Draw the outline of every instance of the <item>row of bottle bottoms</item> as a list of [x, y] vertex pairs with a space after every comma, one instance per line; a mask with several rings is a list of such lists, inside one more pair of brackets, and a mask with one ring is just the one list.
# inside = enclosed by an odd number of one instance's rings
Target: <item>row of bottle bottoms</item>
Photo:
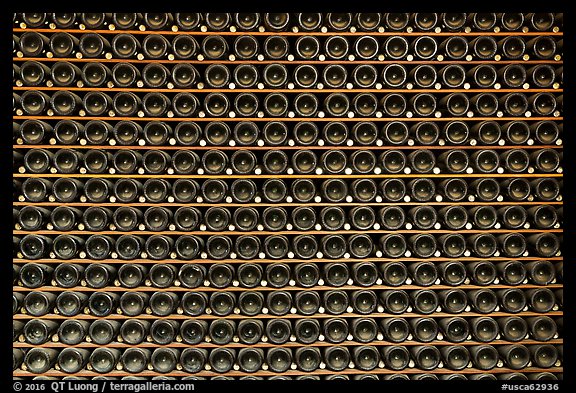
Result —
[[337, 206], [304, 206], [287, 208], [279, 206], [259, 207], [196, 207], [184, 206], [172, 208], [153, 206], [140, 209], [130, 206], [113, 207], [93, 206], [84, 209], [70, 206], [44, 207], [30, 205], [20, 208], [13, 208], [13, 218], [17, 229], [25, 231], [51, 230], [62, 231], [81, 231], [92, 232], [113, 230], [124, 231], [205, 231], [209, 232], [246, 231], [324, 231], [403, 230], [419, 229], [424, 230], [445, 228], [450, 230], [471, 229], [526, 229], [531, 228], [546, 229], [559, 228], [563, 218], [563, 208], [550, 205], [539, 205], [526, 208], [521, 205], [504, 206], [496, 208], [489, 205], [470, 207], [460, 205], [403, 207], [399, 206], [386, 206], [375, 210], [372, 206], [352, 206], [348, 208]]
[[543, 286], [563, 281], [563, 263], [544, 260], [530, 261], [504, 261], [500, 262], [482, 261], [461, 262], [451, 261], [434, 263], [426, 261], [408, 262], [397, 261], [389, 262], [332, 262], [321, 264], [310, 262], [302, 262], [292, 266], [282, 262], [260, 263], [249, 262], [236, 266], [227, 262], [208, 265], [195, 263], [173, 264], [157, 263], [148, 268], [146, 264], [131, 263], [118, 266], [102, 263], [79, 264], [72, 262], [54, 266], [44, 263], [13, 264], [13, 283], [26, 288], [39, 288], [46, 285], [68, 288], [79, 286], [91, 288], [103, 288], [111, 286], [148, 289], [180, 286], [187, 288], [250, 288], [263, 287], [278, 288], [289, 287], [309, 288], [317, 286], [340, 287], [347, 285], [365, 286], [381, 285], [399, 287], [404, 285], [427, 286], [440, 285], [457, 286], [465, 284], [484, 286], [500, 284], [514, 286], [525, 284]]
[[437, 318], [428, 317], [389, 317], [385, 318], [357, 317], [350, 319], [331, 317], [320, 320], [307, 317], [293, 320], [278, 318], [264, 320], [247, 318], [240, 320], [221, 318], [211, 320], [189, 319], [182, 321], [171, 319], [157, 319], [152, 322], [146, 319], [128, 318], [123, 321], [100, 319], [91, 321], [79, 319], [51, 320], [43, 319], [13, 320], [13, 341], [36, 345], [42, 345], [51, 341], [73, 346], [85, 342], [97, 345], [107, 345], [113, 342], [136, 345], [146, 342], [162, 345], [177, 343], [192, 345], [207, 343], [217, 346], [235, 343], [249, 345], [264, 343], [279, 345], [294, 342], [309, 344], [326, 342], [337, 344], [352, 341], [356, 343], [368, 343], [376, 341], [386, 341], [390, 344], [399, 343], [427, 343], [441, 340], [450, 343], [461, 343], [467, 340], [474, 340], [479, 343], [487, 343], [500, 340], [512, 343], [527, 340], [546, 342], [559, 338], [563, 332], [563, 317], [553, 318], [543, 315], [532, 317], [521, 317], [517, 315], [493, 318], [489, 316], [471, 317], [454, 316]]
[[549, 173], [560, 172], [564, 152], [549, 148], [528, 151], [520, 148], [507, 149], [500, 152], [490, 149], [447, 149], [443, 151], [424, 149], [415, 149], [405, 153], [398, 149], [385, 149], [378, 157], [371, 149], [352, 150], [332, 149], [317, 153], [310, 149], [287, 150], [269, 149], [261, 153], [248, 150], [225, 150], [213, 149], [196, 152], [189, 150], [164, 151], [158, 150], [147, 150], [142, 154], [135, 150], [116, 149], [112, 152], [101, 149], [81, 150], [66, 148], [59, 149], [55, 152], [40, 148], [32, 148], [24, 151], [13, 150], [13, 165], [19, 169], [19, 173], [53, 173], [72, 174], [76, 173], [161, 174], [240, 174], [350, 174], [445, 173], [500, 173]]
[[465, 200], [472, 201], [494, 202], [547, 201], [562, 200], [561, 190], [564, 182], [553, 177], [528, 179], [523, 177], [513, 177], [499, 181], [490, 177], [474, 179], [455, 178], [435, 180], [423, 177], [406, 181], [401, 178], [388, 178], [378, 182], [370, 178], [354, 179], [327, 179], [315, 182], [309, 179], [278, 179], [270, 178], [263, 181], [248, 179], [178, 179], [174, 181], [156, 178], [138, 180], [133, 178], [108, 178], [95, 177], [85, 180], [63, 177], [54, 180], [50, 178], [30, 177], [23, 181], [13, 178], [14, 200], [31, 202], [56, 201], [66, 203], [78, 201], [96, 203], [111, 202], [132, 203], [136, 202], [161, 203], [167, 202], [190, 203], [283, 203], [343, 203], [360, 202], [364, 203], [397, 202], [425, 202], [446, 200], [456, 202]]
[[361, 259], [374, 257], [399, 258], [412, 256], [422, 258], [440, 257], [457, 258], [467, 256], [486, 258], [497, 256], [515, 258], [524, 256], [555, 257], [561, 254], [562, 235], [551, 232], [525, 234], [518, 232], [513, 232], [493, 235], [489, 230], [466, 236], [455, 232], [434, 235], [429, 233], [405, 234], [395, 232], [383, 235], [357, 234], [344, 236], [339, 234], [317, 235], [268, 235], [262, 236], [248, 235], [230, 236], [221, 234], [208, 236], [186, 235], [170, 236], [162, 234], [143, 236], [124, 234], [119, 236], [99, 235], [82, 236], [63, 234], [51, 237], [44, 235], [28, 234], [21, 238], [14, 236], [14, 253], [20, 258], [34, 260], [48, 257], [67, 260], [79, 257], [100, 260], [111, 258], [130, 260], [141, 258], [154, 260], [177, 259], [188, 260], [206, 258], [217, 260], [229, 259], [290, 259], [296, 257], [303, 259], [321, 258], [336, 259], [353, 257]]
[[517, 63], [500, 66], [489, 64], [472, 65], [452, 64], [405, 64], [391, 63], [383, 66], [376, 64], [337, 64], [323, 65], [271, 63], [266, 65], [246, 64], [232, 66], [216, 63], [198, 64], [180, 63], [170, 66], [155, 62], [146, 64], [121, 62], [109, 67], [106, 63], [92, 62], [77, 65], [67, 61], [60, 61], [50, 64], [29, 60], [19, 65], [13, 63], [13, 80], [17, 86], [39, 87], [45, 84], [50, 87], [114, 87], [125, 88], [130, 87], [195, 89], [208, 88], [260, 89], [267, 88], [285, 89], [328, 88], [404, 89], [473, 88], [559, 88], [563, 82], [563, 68], [548, 64], [540, 64], [529, 66]]
[[[469, 374], [459, 373], [443, 374], [437, 375], [433, 373], [419, 373], [403, 374], [399, 373], [377, 374], [372, 373], [358, 374], [345, 374], [341, 373], [335, 374], [318, 375], [310, 373], [306, 373], [296, 376], [281, 374], [265, 377], [252, 374], [247, 374], [243, 376], [218, 375], [212, 376], [186, 375], [188, 376], [178, 377], [170, 375], [161, 374], [150, 377], [146, 377], [134, 375], [127, 375], [120, 377], [104, 375], [99, 375], [91, 377], [80, 377], [69, 375], [61, 377], [37, 375], [29, 379], [34, 380], [52, 380], [56, 381], [77, 380], [134, 380], [151, 381], [148, 383], [155, 383], [152, 381], [201, 380], [288, 380], [323, 380], [327, 381], [332, 380], [519, 380], [524, 381], [533, 380], [542, 381], [563, 380], [563, 373], [554, 373], [546, 371], [542, 372], [515, 372], [509, 373], [481, 373]], [[26, 377], [13, 377], [14, 381], [22, 380], [26, 379]]]
[[311, 316], [316, 314], [337, 315], [348, 313], [364, 315], [373, 313], [431, 315], [441, 312], [455, 314], [470, 312], [481, 314], [500, 312], [514, 314], [526, 311], [543, 314], [563, 309], [563, 289], [539, 288], [523, 290], [518, 288], [496, 289], [483, 288], [470, 290], [452, 289], [437, 292], [431, 289], [405, 290], [401, 289], [379, 290], [366, 289], [358, 290], [302, 290], [294, 293], [286, 290], [262, 291], [243, 291], [239, 294], [229, 291], [201, 292], [197, 291], [171, 292], [160, 292], [151, 287], [152, 292], [125, 292], [121, 293], [106, 291], [88, 292], [66, 291], [57, 293], [44, 291], [13, 292], [13, 313], [22, 312], [33, 317], [40, 317], [52, 312], [67, 317], [87, 314], [98, 317], [117, 315], [135, 317], [139, 315], [166, 317], [172, 315], [222, 317], [229, 316], [266, 317], [290, 315]]
[[412, 368], [427, 371], [443, 368], [451, 370], [463, 370], [469, 365], [480, 370], [490, 370], [501, 367], [519, 370], [532, 366], [543, 368], [559, 367], [562, 363], [561, 347], [548, 344], [532, 345], [514, 344], [495, 346], [486, 344], [471, 347], [456, 345], [438, 347], [430, 345], [414, 346], [388, 346], [380, 347], [368, 345], [349, 348], [344, 346], [285, 348], [221, 348], [208, 349], [198, 348], [157, 348], [153, 350], [133, 347], [122, 350], [111, 348], [99, 348], [94, 350], [79, 348], [67, 348], [60, 350], [52, 348], [31, 348], [26, 353], [21, 349], [13, 349], [14, 370], [19, 367], [37, 375], [54, 369], [71, 374], [85, 370], [108, 373], [116, 369], [131, 373], [138, 373], [149, 370], [165, 374], [177, 370], [192, 373], [199, 373], [205, 370], [224, 373], [234, 370], [250, 373], [266, 370], [278, 373], [294, 369], [306, 372], [322, 369], [342, 371], [352, 368], [367, 371], [378, 369], [401, 370]]
[[348, 123], [335, 121], [325, 122], [300, 121], [289, 127], [284, 121], [263, 122], [241, 121], [231, 123], [219, 121], [178, 121], [173, 128], [168, 122], [152, 121], [141, 124], [131, 120], [123, 120], [113, 123], [97, 120], [83, 122], [67, 119], [54, 122], [32, 119], [28, 119], [21, 123], [13, 122], [13, 137], [17, 144], [33, 145], [49, 143], [55, 145], [113, 145], [132, 146], [135, 150], [146, 149], [145, 145], [158, 146], [178, 145], [183, 146], [291, 146], [299, 146], [311, 148], [327, 146], [368, 146], [376, 148], [399, 148], [403, 146], [435, 145], [439, 146], [464, 145], [487, 145], [504, 144], [529, 146], [533, 144], [548, 145], [562, 145], [563, 123], [547, 120], [532, 122], [521, 120], [508, 121], [502, 124], [492, 120], [480, 121], [470, 125], [463, 121], [455, 120], [441, 123], [428, 120], [418, 121], [411, 125], [402, 121], [385, 121], [380, 128], [378, 122], [362, 121]]
[[528, 95], [520, 92], [508, 93], [498, 96], [494, 93], [476, 93], [470, 98], [464, 93], [443, 94], [439, 97], [431, 93], [414, 93], [409, 95], [396, 93], [354, 93], [353, 98], [343, 93], [299, 93], [295, 95], [276, 92], [260, 97], [253, 93], [242, 92], [224, 93], [214, 92], [200, 93], [179, 92], [170, 98], [164, 93], [148, 92], [141, 98], [133, 92], [116, 92], [112, 98], [104, 92], [92, 91], [81, 96], [69, 90], [59, 90], [50, 95], [38, 90], [26, 90], [20, 95], [13, 93], [13, 108], [17, 115], [94, 116], [115, 117], [172, 117], [181, 118], [202, 117], [246, 118], [257, 117], [323, 118], [344, 117], [408, 117], [439, 118], [443, 116], [452, 117], [502, 117], [559, 116], [563, 106], [563, 95], [541, 92]]
[[528, 60], [532, 55], [540, 60], [560, 60], [563, 49], [563, 38], [547, 35], [525, 37], [512, 35], [504, 38], [481, 35], [469, 40], [466, 36], [436, 37], [427, 35], [409, 36], [396, 35], [388, 36], [362, 35], [356, 37], [332, 35], [327, 37], [310, 35], [292, 36], [275, 35], [263, 36], [248, 35], [228, 36], [213, 34], [195, 38], [190, 34], [169, 36], [158, 34], [146, 35], [110, 32], [113, 37], [105, 38], [103, 34], [87, 33], [77, 36], [64, 32], [55, 32], [50, 34], [28, 31], [13, 35], [13, 50], [19, 58], [90, 58], [154, 60], [160, 59], [229, 60], [309, 60], [409, 60], [474, 60]]
[[123, 30], [210, 31], [283, 31], [296, 28], [303, 31], [380, 31], [386, 30], [399, 31], [403, 30], [430, 31], [438, 28], [453, 31], [471, 30], [488, 31], [497, 27], [507, 31], [517, 31], [527, 29], [538, 31], [548, 31], [563, 24], [563, 14], [559, 13], [410, 13], [224, 13], [37, 13], [14, 13], [13, 18], [14, 25], [26, 28], [74, 29], [87, 30]]

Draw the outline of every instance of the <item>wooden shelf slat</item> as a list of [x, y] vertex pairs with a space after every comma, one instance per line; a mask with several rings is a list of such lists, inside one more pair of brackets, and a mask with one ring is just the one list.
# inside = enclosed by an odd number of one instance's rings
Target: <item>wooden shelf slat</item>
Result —
[[[141, 319], [167, 319], [184, 320], [192, 318], [204, 320], [221, 319], [266, 319], [283, 318], [296, 319], [309, 318], [322, 319], [338, 317], [343, 318], [356, 318], [369, 316], [373, 318], [404, 317], [402, 318], [419, 317], [438, 317], [438, 318], [459, 316], [460, 317], [481, 317], [486, 316], [495, 317], [518, 316], [523, 317], [540, 316], [544, 315], [552, 317], [564, 315], [563, 311], [553, 311], [546, 313], [540, 313], [529, 311], [525, 311], [517, 313], [495, 312], [489, 314], [485, 314], [472, 312], [465, 312], [456, 314], [441, 312], [437, 312], [430, 314], [422, 314], [410, 312], [399, 314], [383, 313], [377, 312], [369, 314], [349, 313], [337, 314], [339, 315], [319, 313], [310, 316], [290, 313], [282, 316], [267, 314], [260, 314], [253, 316], [249, 316], [237, 314], [232, 314], [225, 316], [216, 316], [212, 314], [204, 314], [193, 317], [183, 314], [172, 314], [168, 316], [160, 316], [149, 314], [142, 314], [137, 317]], [[38, 317], [25, 314], [14, 314], [13, 319], [18, 320], [37, 319], [39, 318], [52, 320], [69, 319], [71, 318], [57, 314], [48, 314]], [[105, 319], [126, 319], [135, 318], [124, 315], [116, 314], [112, 314], [105, 317], [98, 317], [87, 314], [80, 314], [73, 317], [76, 319], [84, 320]]]

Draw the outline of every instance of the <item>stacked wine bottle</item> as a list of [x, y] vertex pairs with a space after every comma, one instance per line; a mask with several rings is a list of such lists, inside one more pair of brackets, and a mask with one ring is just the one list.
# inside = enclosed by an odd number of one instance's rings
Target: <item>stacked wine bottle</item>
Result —
[[13, 15], [13, 377], [25, 379], [493, 379], [558, 380], [563, 375], [563, 53], [562, 14], [546, 13], [327, 13], [25, 13]]

